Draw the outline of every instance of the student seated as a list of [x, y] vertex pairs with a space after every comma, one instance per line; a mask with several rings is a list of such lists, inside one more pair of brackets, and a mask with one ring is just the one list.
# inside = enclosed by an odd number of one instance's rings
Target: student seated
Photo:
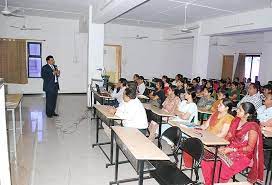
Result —
[[192, 81], [192, 83], [194, 90], [197, 94], [201, 92], [202, 89], [201, 88], [199, 84], [198, 78], [194, 78]]
[[229, 92], [228, 92], [230, 100], [232, 101], [235, 106], [236, 106], [238, 102], [240, 99], [240, 90], [238, 88], [238, 83], [236, 82], [232, 82], [231, 87], [229, 90]]
[[124, 91], [126, 88], [127, 84], [127, 80], [124, 78], [120, 78], [118, 82], [116, 87], [111, 94], [112, 98], [116, 99], [117, 100], [117, 104], [113, 106], [118, 107], [123, 101], [123, 95]]
[[175, 113], [177, 116], [178, 117], [174, 118], [175, 120], [180, 121], [185, 123], [192, 122], [192, 120], [194, 124], [198, 124], [198, 113], [197, 106], [195, 102], [196, 96], [196, 92], [192, 89], [188, 89], [185, 94], [184, 96], [185, 98], [179, 105], [175, 112]]
[[137, 81], [139, 78], [140, 77], [139, 74], [134, 74], [133, 77], [133, 81], [137, 83]]
[[[252, 167], [248, 175], [247, 179], [250, 183], [254, 183], [258, 181], [262, 181], [264, 173], [263, 144], [262, 134], [260, 127], [256, 121], [256, 112], [255, 108], [253, 104], [248, 102], [240, 104], [237, 110], [237, 115], [235, 119], [231, 123], [227, 136], [224, 138], [231, 143], [226, 147], [219, 148], [219, 152], [221, 155], [225, 155], [228, 160], [221, 160], [222, 164], [221, 168], [221, 172], [219, 182], [222, 183], [228, 182], [234, 175], [239, 173], [248, 167]], [[214, 161], [205, 161], [203, 160], [201, 165], [203, 170], [202, 171], [203, 177], [204, 175], [205, 185], [212, 185], [212, 177], [213, 171]], [[217, 162], [216, 168], [214, 177], [216, 183], [219, 175], [220, 162]]]
[[180, 74], [178, 74], [175, 76], [175, 80], [172, 82], [172, 86], [173, 85], [177, 86], [177, 82], [181, 80], [183, 80], [183, 76]]
[[156, 90], [151, 92], [149, 95], [150, 101], [151, 104], [158, 107], [161, 107], [163, 102], [164, 102], [165, 98], [165, 94], [163, 88], [164, 88], [163, 83], [163, 81], [159, 79], [156, 83]]
[[204, 88], [203, 93], [203, 97], [201, 97], [197, 104], [198, 108], [205, 110], [210, 110], [212, 106], [212, 105], [215, 101], [215, 99], [211, 96], [213, 92], [213, 89], [212, 88], [206, 89], [208, 88]]
[[[178, 93], [175, 89], [173, 85], [170, 85], [168, 92], [168, 96], [167, 97], [163, 103], [162, 105], [162, 109], [167, 112], [174, 114], [174, 113], [178, 106], [180, 102], [179, 94]], [[158, 128], [159, 125], [155, 122], [152, 120], [150, 124], [148, 129], [150, 134], [149, 137], [150, 140], [154, 140], [156, 136], [156, 134], [155, 133]]]
[[244, 96], [241, 100], [237, 105], [237, 107], [239, 107], [241, 103], [245, 102], [249, 102], [253, 104], [255, 107], [255, 109], [257, 109], [262, 106], [262, 100], [258, 91], [258, 87], [255, 85], [257, 84], [251, 83], [248, 88], [248, 93], [245, 97]]
[[164, 94], [169, 94], [167, 92], [169, 88], [169, 78], [165, 75], [163, 75], [162, 78], [164, 89]]
[[132, 88], [126, 88], [124, 92], [123, 97], [124, 102], [116, 109], [117, 108], [110, 108], [110, 112], [123, 119], [124, 119], [122, 123], [124, 127], [130, 127], [139, 129], [143, 134], [146, 134], [146, 132], [148, 125], [146, 113], [145, 109], [140, 101], [136, 96], [136, 90]]
[[214, 112], [216, 112], [218, 108], [218, 106], [221, 102], [223, 99], [228, 98], [228, 95], [226, 91], [222, 90], [220, 90], [217, 94], [217, 99], [212, 105], [211, 111]]
[[260, 122], [261, 126], [268, 127], [272, 127], [272, 93], [268, 93], [265, 98], [264, 105], [260, 107], [257, 111], [258, 118]]
[[[272, 132], [272, 93], [268, 93], [265, 98], [264, 105], [260, 107], [257, 111], [258, 118], [260, 122], [260, 124], [263, 130], [270, 131]], [[266, 151], [265, 154], [265, 164], [268, 168], [269, 160], [270, 151]], [[266, 139], [265, 138], [264, 143], [267, 147], [272, 148], [272, 143], [271, 139]]]
[[213, 113], [210, 117], [201, 127], [201, 128], [210, 132], [218, 136], [223, 138], [227, 135], [231, 122], [232, 121], [234, 117], [231, 115], [232, 105], [232, 101], [227, 99], [222, 99], [224, 100], [220, 100], [220, 102], [218, 106], [217, 112]]
[[184, 100], [184, 92], [185, 94], [184, 82], [180, 80], [179, 79], [176, 83], [176, 87], [177, 93], [178, 93], [181, 100]]
[[268, 85], [264, 85], [262, 89], [263, 91], [262, 90], [263, 93], [261, 95], [261, 99], [264, 100], [266, 99], [264, 98], [268, 95], [266, 94], [272, 93], [272, 85], [270, 84], [266, 84]]
[[143, 95], [145, 93], [146, 87], [144, 83], [144, 78], [145, 77], [141, 76], [137, 79], [137, 93], [141, 95]]

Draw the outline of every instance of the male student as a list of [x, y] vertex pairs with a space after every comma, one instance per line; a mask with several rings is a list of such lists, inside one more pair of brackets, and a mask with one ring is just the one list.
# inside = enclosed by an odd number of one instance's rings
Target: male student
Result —
[[136, 96], [136, 89], [132, 88], [126, 88], [124, 92], [123, 97], [124, 102], [117, 108], [112, 108], [114, 107], [109, 108], [109, 111], [119, 117], [123, 119], [123, 126], [126, 127], [130, 127], [139, 129], [143, 134], [146, 134], [146, 132], [148, 125], [147, 117], [145, 109], [140, 101]]
[[144, 83], [144, 78], [145, 77], [141, 76], [137, 79], [137, 86], [138, 84], [137, 89], [137, 93], [141, 95], [143, 95], [145, 91], [146, 87]]
[[116, 107], [118, 107], [123, 101], [123, 94], [126, 88], [127, 84], [127, 80], [124, 78], [120, 78], [115, 89], [114, 90], [111, 94], [112, 98], [116, 99], [118, 103], [117, 103]]
[[41, 75], [43, 79], [43, 91], [45, 91], [46, 95], [46, 113], [47, 117], [51, 118], [53, 116], [58, 116], [55, 111], [57, 98], [59, 88], [58, 77], [60, 76], [60, 72], [55, 64], [55, 62], [53, 56], [50, 55], [46, 57], [46, 60], [47, 64], [43, 66], [41, 71]]

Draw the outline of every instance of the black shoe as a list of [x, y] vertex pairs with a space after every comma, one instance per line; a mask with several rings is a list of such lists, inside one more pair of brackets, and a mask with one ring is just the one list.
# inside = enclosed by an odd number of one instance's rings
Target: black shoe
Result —
[[58, 117], [59, 115], [60, 114], [53, 113], [53, 117], [54, 116]]
[[50, 115], [47, 115], [48, 118], [52, 118], [54, 116]]

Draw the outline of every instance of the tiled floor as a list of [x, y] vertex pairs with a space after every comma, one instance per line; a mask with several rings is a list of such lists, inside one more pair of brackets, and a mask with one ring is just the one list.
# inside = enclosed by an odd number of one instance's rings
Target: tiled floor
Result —
[[[90, 144], [94, 143], [95, 137], [95, 122], [85, 118], [76, 128], [75, 124], [79, 119], [87, 116], [91, 116], [86, 107], [87, 98], [83, 95], [60, 95], [58, 99], [58, 108], [57, 112], [61, 115], [57, 118], [48, 118], [45, 116], [44, 109], [45, 102], [43, 96], [24, 96], [23, 101], [23, 116], [25, 123], [23, 131], [23, 136], [20, 137], [18, 144], [18, 156], [17, 163], [12, 162], [12, 169], [13, 185], [105, 185], [112, 181], [114, 176], [114, 167], [104, 168], [107, 161], [98, 147], [92, 149]], [[120, 165], [119, 175], [120, 179], [137, 176], [134, 170], [128, 163]], [[150, 185], [157, 184], [153, 179], [143, 181], [145, 185]], [[101, 140], [108, 140], [107, 136], [101, 132]], [[137, 184], [137, 182], [125, 183], [128, 185]], [[104, 146], [105, 150], [109, 150], [109, 146]]]

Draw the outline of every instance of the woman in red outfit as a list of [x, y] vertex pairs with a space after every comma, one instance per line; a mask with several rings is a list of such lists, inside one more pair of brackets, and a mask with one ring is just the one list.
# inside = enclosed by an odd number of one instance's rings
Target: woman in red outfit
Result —
[[[251, 169], [247, 179], [250, 183], [254, 183], [263, 180], [264, 162], [262, 133], [258, 124], [255, 120], [256, 111], [254, 105], [248, 102], [241, 104], [237, 110], [237, 116], [232, 122], [228, 133], [225, 139], [231, 143], [227, 147], [223, 147], [219, 149], [219, 153], [224, 154], [230, 159], [228, 164], [222, 160], [222, 167], [220, 176], [219, 181], [221, 183], [228, 182], [231, 178], [233, 176], [248, 167], [251, 167]], [[212, 185], [213, 161], [202, 161], [202, 167], [202, 171], [206, 185]], [[216, 166], [216, 169], [214, 177], [216, 182], [218, 179], [220, 164], [219, 161]]]

